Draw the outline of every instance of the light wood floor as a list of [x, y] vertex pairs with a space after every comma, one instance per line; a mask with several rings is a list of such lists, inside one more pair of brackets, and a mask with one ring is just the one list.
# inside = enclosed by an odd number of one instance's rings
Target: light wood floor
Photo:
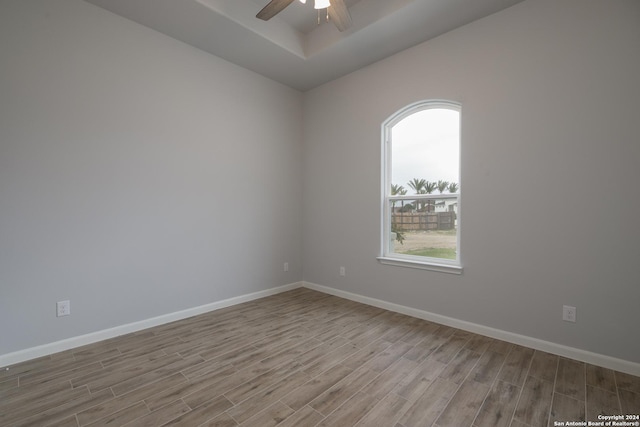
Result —
[[422, 427], [427, 426], [553, 426], [555, 421], [597, 420], [597, 414], [640, 414], [640, 378], [488, 338], [305, 289], [300, 289], [20, 364], [0, 372], [0, 425], [5, 426], [229, 426], [289, 427], [324, 426]]

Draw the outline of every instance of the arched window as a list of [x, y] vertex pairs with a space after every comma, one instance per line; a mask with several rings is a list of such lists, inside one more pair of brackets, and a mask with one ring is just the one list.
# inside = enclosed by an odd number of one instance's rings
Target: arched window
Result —
[[461, 274], [460, 249], [460, 104], [451, 101], [429, 100], [410, 105], [397, 112], [382, 124], [383, 190], [381, 254], [379, 260], [383, 263]]

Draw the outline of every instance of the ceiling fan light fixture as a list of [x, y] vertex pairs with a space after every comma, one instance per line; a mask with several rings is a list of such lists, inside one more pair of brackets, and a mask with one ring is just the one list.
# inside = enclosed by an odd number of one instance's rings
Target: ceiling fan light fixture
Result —
[[330, 5], [330, 0], [315, 0], [314, 8], [317, 9], [324, 9], [329, 7]]

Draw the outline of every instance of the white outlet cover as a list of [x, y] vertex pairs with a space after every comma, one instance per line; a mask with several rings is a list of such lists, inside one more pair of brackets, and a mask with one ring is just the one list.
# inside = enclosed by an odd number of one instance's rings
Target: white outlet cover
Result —
[[70, 315], [70, 301], [68, 300], [64, 300], [66, 301], [61, 301], [57, 302], [57, 317], [67, 316]]
[[563, 320], [569, 322], [576, 322], [576, 307], [564, 305], [563, 308]]

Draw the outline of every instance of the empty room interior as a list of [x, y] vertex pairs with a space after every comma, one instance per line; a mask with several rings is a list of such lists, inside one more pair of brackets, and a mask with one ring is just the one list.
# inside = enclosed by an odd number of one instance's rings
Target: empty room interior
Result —
[[[491, 426], [640, 425], [640, 200], [640, 3], [636, 0], [335, 0], [291, 0], [0, 0], [0, 426], [391, 426]], [[419, 149], [401, 139], [400, 126], [412, 118], [443, 111], [453, 114], [454, 177], [426, 175], [444, 163], [444, 151], [421, 151], [437, 144], [424, 136]], [[410, 163], [430, 171], [402, 175], [401, 148]]]

